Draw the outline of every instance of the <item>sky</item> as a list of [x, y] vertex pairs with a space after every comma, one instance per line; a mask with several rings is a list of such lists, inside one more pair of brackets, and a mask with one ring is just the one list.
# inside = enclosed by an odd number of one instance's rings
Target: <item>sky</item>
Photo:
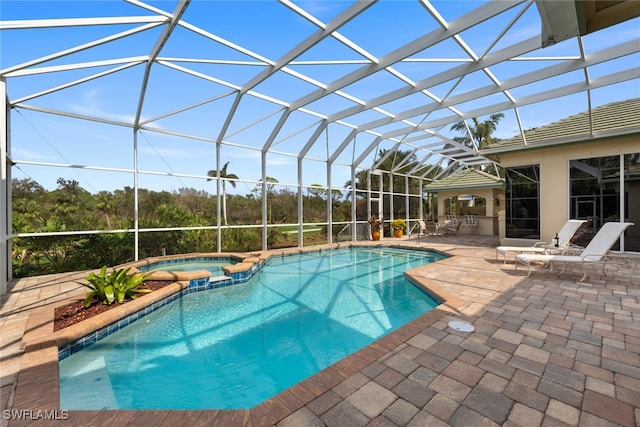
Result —
[[[206, 179], [207, 171], [216, 169], [216, 141], [234, 104], [235, 92], [318, 30], [318, 23], [328, 23], [353, 4], [347, 1], [305, 1], [286, 4], [272, 1], [193, 1], [181, 19], [189, 26], [179, 26], [164, 46], [147, 82], [141, 116], [149, 128], [137, 131], [135, 147], [132, 127], [140, 100], [145, 64], [141, 59], [151, 51], [164, 27], [157, 26], [117, 39], [113, 37], [152, 23], [23, 29], [0, 29], [0, 73], [6, 78], [8, 98], [18, 106], [10, 114], [12, 174], [17, 179], [31, 178], [47, 189], [55, 189], [57, 178], [76, 179], [88, 192], [108, 191], [133, 185], [131, 169], [140, 169], [139, 187], [173, 192], [184, 186], [215, 193], [215, 183]], [[228, 164], [228, 171], [244, 180], [228, 191], [248, 195], [260, 180], [262, 149], [281, 116], [284, 107], [352, 72], [383, 59], [397, 49], [441, 27], [419, 2], [382, 0], [339, 28], [339, 36], [325, 38], [289, 63], [288, 73], [280, 72], [263, 81], [242, 97], [225, 133], [220, 152], [220, 165]], [[266, 174], [286, 186], [298, 183], [298, 153], [308, 142], [322, 118], [372, 100], [388, 92], [407, 88], [407, 81], [418, 82], [469, 63], [469, 56], [455, 40], [449, 38], [400, 62], [341, 88], [343, 93], [324, 96], [291, 113], [266, 154]], [[447, 99], [493, 83], [488, 73], [477, 71], [458, 79], [444, 81], [428, 88], [430, 96], [420, 91], [332, 123], [320, 134], [302, 162], [302, 185], [328, 185], [325, 159], [342, 148], [332, 168], [331, 187], [341, 188], [350, 177], [350, 165], [376, 139], [374, 134], [363, 132], [342, 147], [352, 128], [433, 103], [433, 98]], [[0, 16], [3, 23], [18, 20], [105, 17], [154, 17], [152, 7], [171, 13], [177, 2], [61, 1], [2, 0]], [[535, 4], [524, 2], [459, 34], [475, 55], [494, 52], [540, 34], [540, 20]], [[563, 61], [560, 57], [578, 57], [581, 51], [575, 37], [543, 50], [524, 55], [530, 59], [492, 65], [490, 73], [501, 82]], [[585, 92], [518, 107], [524, 129], [541, 126], [588, 109], [588, 97]], [[636, 19], [584, 37], [585, 52], [596, 52], [614, 45], [640, 39], [640, 21]], [[640, 85], [638, 78], [590, 91], [593, 106], [640, 96]], [[513, 88], [510, 93], [516, 100], [584, 81], [584, 71], [576, 71], [547, 81]], [[452, 25], [470, 11], [484, 8], [485, 1], [435, 1], [431, 3], [445, 22]], [[591, 67], [588, 77], [592, 79], [639, 66], [639, 53]], [[514, 109], [507, 109], [495, 135], [506, 139], [520, 132]], [[505, 101], [501, 93], [455, 105], [462, 112]], [[452, 115], [447, 109], [408, 118], [408, 123], [417, 124]], [[407, 122], [394, 121], [373, 130], [381, 134], [406, 127]], [[431, 129], [450, 139], [456, 135], [445, 125]], [[115, 39], [88, 49], [75, 48], [108, 37]], [[69, 49], [78, 50], [46, 61], [32, 61]], [[362, 167], [371, 165], [376, 149], [362, 159]], [[383, 139], [377, 149], [393, 148], [395, 142]], [[76, 115], [101, 119], [104, 123], [70, 117]], [[27, 73], [44, 67], [54, 67], [47, 73]], [[103, 76], [84, 83], [80, 81], [101, 72]], [[40, 110], [64, 112], [68, 117], [45, 113]], [[63, 69], [71, 64], [86, 64], [73, 70]], [[415, 143], [430, 144], [433, 137]], [[501, 33], [513, 21], [514, 25]]]

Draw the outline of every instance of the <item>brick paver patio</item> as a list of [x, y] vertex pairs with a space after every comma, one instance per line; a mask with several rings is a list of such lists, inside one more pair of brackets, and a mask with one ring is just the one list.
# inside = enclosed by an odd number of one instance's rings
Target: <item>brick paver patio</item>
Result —
[[[621, 269], [617, 266], [608, 267], [606, 277], [594, 271], [584, 282], [578, 281], [582, 274], [569, 272], [562, 275], [542, 269], [527, 278], [526, 269], [514, 270], [513, 263], [495, 259], [496, 237], [466, 236], [461, 237], [403, 240], [404, 244], [425, 246], [449, 253], [453, 257], [417, 270], [418, 279], [448, 299], [444, 305], [251, 410], [221, 411], [76, 411], [46, 413], [69, 418], [57, 421], [11, 420], [8, 425], [159, 425], [334, 426], [535, 426], [539, 425], [640, 426], [640, 260]], [[23, 353], [25, 332], [48, 327], [50, 319], [35, 316], [46, 303], [51, 305], [82, 292], [72, 280], [84, 277], [84, 273], [25, 279], [12, 283], [9, 294], [2, 298], [1, 321], [2, 347], [0, 364], [2, 380], [2, 409], [10, 408], [23, 416], [38, 418], [38, 411], [58, 409], [56, 346], [33, 346]], [[459, 332], [447, 326], [450, 320], [464, 320], [474, 325], [475, 332]], [[11, 414], [3, 411], [3, 426]]]

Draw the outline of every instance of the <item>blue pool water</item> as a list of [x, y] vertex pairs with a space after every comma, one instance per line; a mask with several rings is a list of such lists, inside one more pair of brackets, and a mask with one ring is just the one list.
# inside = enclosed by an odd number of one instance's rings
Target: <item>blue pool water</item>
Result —
[[164, 262], [142, 267], [139, 270], [152, 272], [159, 271], [168, 271], [179, 272], [186, 271], [207, 270], [211, 272], [212, 277], [224, 275], [223, 267], [235, 264], [238, 262], [229, 258], [224, 258], [206, 259], [187, 260], [177, 260]]
[[60, 362], [60, 408], [67, 409], [248, 409], [314, 374], [437, 306], [437, 302], [403, 277], [405, 270], [445, 258], [439, 253], [382, 248], [346, 248], [313, 255], [306, 254], [272, 258], [260, 272], [246, 283], [187, 294]]

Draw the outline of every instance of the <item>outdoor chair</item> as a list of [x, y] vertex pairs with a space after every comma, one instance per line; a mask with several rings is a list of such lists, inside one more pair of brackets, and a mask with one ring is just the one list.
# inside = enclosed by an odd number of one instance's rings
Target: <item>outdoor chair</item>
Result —
[[507, 252], [538, 254], [549, 254], [555, 252], [561, 252], [570, 247], [571, 244], [571, 240], [578, 230], [587, 221], [583, 220], [572, 220], [567, 221], [563, 226], [558, 233], [558, 247], [555, 246], [555, 242], [553, 240], [549, 242], [538, 242], [531, 246], [526, 246], [522, 247], [516, 246], [500, 246], [496, 247], [496, 260], [499, 254], [503, 255], [504, 259], [504, 263], [506, 263], [506, 256]]
[[530, 275], [532, 270], [532, 264], [539, 263], [549, 265], [551, 271], [553, 263], [563, 263], [563, 268], [559, 274], [563, 274], [568, 264], [580, 265], [583, 271], [582, 282], [586, 277], [586, 266], [591, 265], [602, 264], [603, 272], [605, 276], [605, 265], [608, 259], [609, 251], [615, 244], [628, 227], [634, 223], [612, 222], [604, 224], [585, 248], [579, 254], [573, 255], [568, 254], [571, 249], [567, 250], [561, 254], [557, 255], [551, 254], [517, 254], [515, 266], [517, 270], [518, 263], [526, 264], [529, 270], [528, 275]]
[[429, 235], [431, 236], [436, 235], [440, 235], [439, 233], [439, 229], [438, 224], [432, 221], [428, 221], [426, 222], [422, 220], [418, 220], [418, 222], [420, 229], [420, 234]]
[[452, 234], [456, 235], [457, 234], [460, 223], [456, 216], [452, 214], [448, 214], [444, 223], [440, 227], [443, 235], [448, 234]]
[[465, 215], [462, 224], [463, 229], [466, 234], [470, 234], [472, 233], [477, 234], [478, 230], [478, 227], [479, 223], [477, 217], [474, 215]]

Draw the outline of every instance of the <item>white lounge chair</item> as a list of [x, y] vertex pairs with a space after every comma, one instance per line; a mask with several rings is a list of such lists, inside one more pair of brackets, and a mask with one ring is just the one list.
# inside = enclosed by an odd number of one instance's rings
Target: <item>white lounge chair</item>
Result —
[[547, 264], [551, 267], [555, 263], [563, 263], [563, 270], [558, 274], [562, 274], [568, 264], [579, 264], [583, 270], [583, 277], [579, 280], [583, 281], [586, 277], [586, 265], [600, 263], [603, 265], [603, 275], [607, 255], [611, 249], [628, 227], [633, 225], [633, 223], [614, 222], [609, 222], [604, 224], [579, 255], [573, 255], [561, 254], [557, 255], [539, 254], [517, 254], [515, 266], [517, 270], [518, 263], [526, 264], [529, 269], [528, 275], [531, 275], [531, 268], [532, 264], [539, 263]]
[[555, 252], [562, 252], [570, 246], [570, 241], [578, 230], [586, 221], [584, 220], [568, 220], [558, 233], [558, 247], [555, 246], [555, 242], [538, 242], [531, 246], [525, 246], [521, 247], [517, 246], [500, 246], [496, 247], [496, 260], [499, 254], [503, 255], [505, 265], [506, 263], [506, 254], [509, 252], [513, 252], [517, 254], [525, 253], [534, 254], [549, 254]]

